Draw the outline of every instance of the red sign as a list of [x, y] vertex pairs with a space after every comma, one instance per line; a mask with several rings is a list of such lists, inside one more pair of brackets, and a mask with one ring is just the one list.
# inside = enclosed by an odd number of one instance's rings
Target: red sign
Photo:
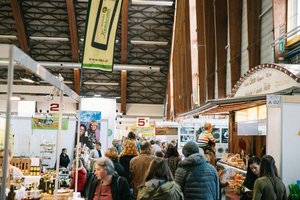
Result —
[[137, 118], [137, 127], [148, 127], [149, 125], [149, 120], [150, 122], [149, 118]]
[[[50, 103], [49, 106], [49, 111], [50, 113], [54, 113], [59, 112], [60, 106], [60, 104], [58, 103]], [[63, 108], [64, 111], [64, 105], [62, 106]]]

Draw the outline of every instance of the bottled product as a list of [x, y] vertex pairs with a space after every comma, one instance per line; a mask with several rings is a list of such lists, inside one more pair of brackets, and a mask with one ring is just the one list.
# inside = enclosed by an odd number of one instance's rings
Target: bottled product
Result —
[[10, 187], [10, 190], [7, 197], [7, 200], [15, 200], [15, 198], [16, 194], [14, 190], [14, 186], [12, 184]]

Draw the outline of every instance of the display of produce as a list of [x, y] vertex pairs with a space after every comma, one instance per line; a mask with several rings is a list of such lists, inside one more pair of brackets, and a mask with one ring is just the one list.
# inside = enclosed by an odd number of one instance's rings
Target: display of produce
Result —
[[247, 168], [247, 167], [243, 160], [239, 154], [227, 153], [222, 156], [221, 161], [222, 163], [227, 164], [240, 169], [246, 170]]
[[228, 153], [223, 155], [221, 160], [217, 162], [217, 165], [219, 169], [220, 178], [221, 182], [227, 182], [228, 184], [226, 191], [231, 191], [237, 193], [240, 189], [244, 181], [247, 172], [246, 171], [246, 166], [241, 158], [239, 154], [234, 154]]

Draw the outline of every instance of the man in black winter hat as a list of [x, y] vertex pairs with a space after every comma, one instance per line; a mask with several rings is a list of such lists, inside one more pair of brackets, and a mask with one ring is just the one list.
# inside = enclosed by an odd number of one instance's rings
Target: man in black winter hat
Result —
[[180, 162], [175, 174], [175, 179], [176, 183], [180, 185], [182, 190], [184, 194], [184, 199], [190, 199], [194, 200], [199, 199], [204, 199], [215, 200], [219, 199], [219, 178], [215, 167], [208, 163], [207, 159], [203, 155], [203, 153], [200, 153], [198, 145], [192, 141], [185, 144], [182, 150], [183, 155], [186, 156], [184, 160]]

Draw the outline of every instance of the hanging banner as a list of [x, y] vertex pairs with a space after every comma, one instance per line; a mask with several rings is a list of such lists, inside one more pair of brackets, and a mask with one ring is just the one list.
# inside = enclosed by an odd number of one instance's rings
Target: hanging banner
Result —
[[[48, 117], [44, 118], [40, 117], [35, 117], [33, 118], [32, 119], [32, 129], [36, 129], [53, 130], [58, 130], [59, 118], [55, 117]], [[62, 130], [66, 130], [68, 129], [68, 125], [69, 119], [62, 119]]]
[[122, 0], [90, 0], [87, 15], [87, 20], [85, 36], [84, 49], [83, 55], [82, 68], [95, 69], [106, 71], [112, 71], [113, 69], [114, 48], [115, 44], [116, 31], [118, 23], [122, 2]]

